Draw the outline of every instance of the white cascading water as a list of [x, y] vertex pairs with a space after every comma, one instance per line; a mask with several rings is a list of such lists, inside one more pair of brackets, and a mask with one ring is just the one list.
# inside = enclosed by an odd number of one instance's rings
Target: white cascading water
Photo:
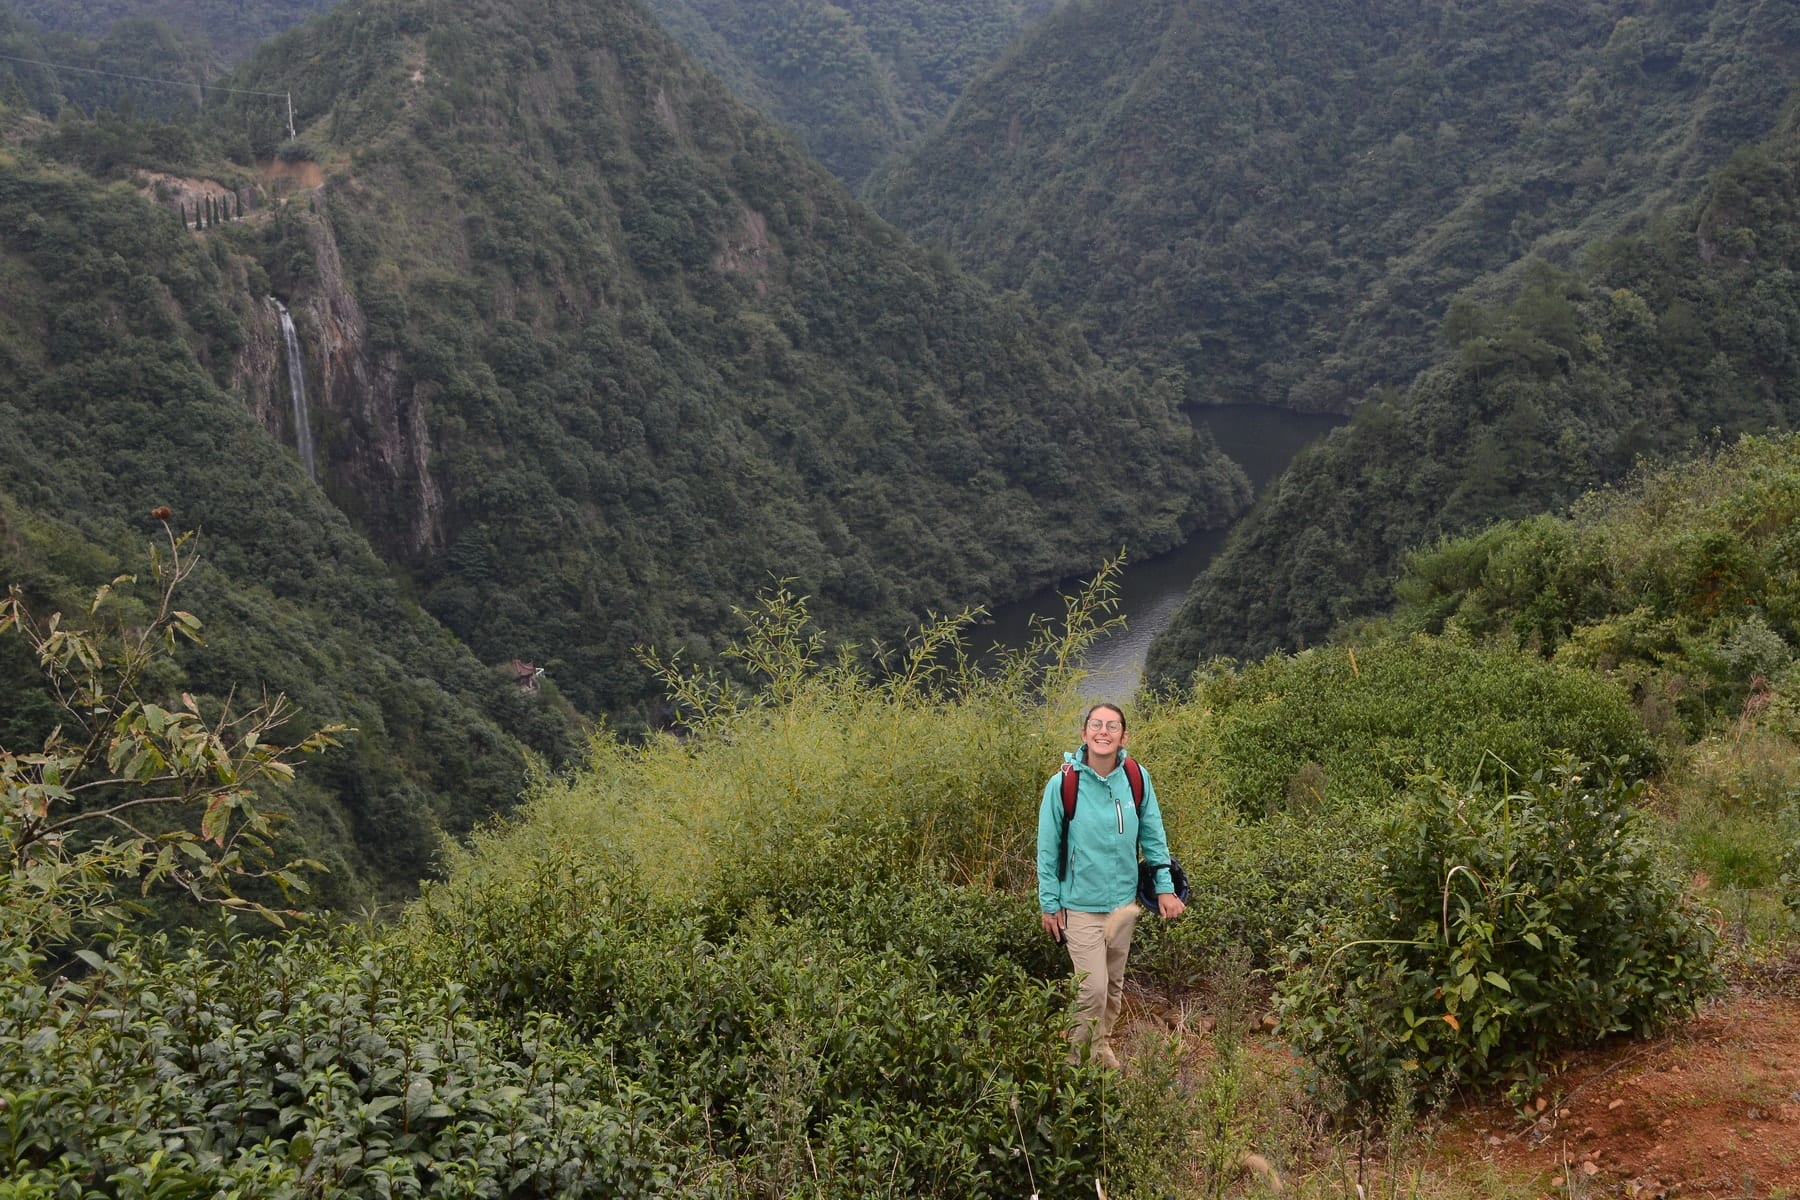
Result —
[[296, 330], [288, 309], [280, 300], [270, 297], [270, 301], [278, 312], [286, 349], [286, 362], [297, 448], [310, 481], [317, 482], [314, 445], [308, 412], [303, 360]]

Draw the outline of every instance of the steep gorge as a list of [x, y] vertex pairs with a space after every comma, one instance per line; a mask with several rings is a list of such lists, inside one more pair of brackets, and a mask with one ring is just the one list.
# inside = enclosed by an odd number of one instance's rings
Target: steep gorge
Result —
[[[301, 850], [330, 865], [323, 902], [343, 909], [404, 892], [430, 871], [440, 831], [458, 835], [517, 797], [528, 752], [567, 762], [582, 712], [636, 732], [668, 717], [640, 647], [710, 663], [740, 627], [735, 609], [778, 581], [804, 595], [829, 636], [893, 644], [927, 615], [1004, 599], [1091, 566], [1123, 543], [1150, 554], [1231, 517], [1248, 499], [1242, 476], [1180, 414], [1176, 388], [1098, 362], [1082, 338], [911, 245], [699, 69], [635, 5], [371, 0], [348, 5], [259, 51], [236, 81], [250, 92], [294, 94], [300, 138], [262, 95], [221, 100], [197, 129], [110, 115], [91, 123], [6, 109], [0, 183], [0, 574], [25, 586], [35, 606], [73, 606], [94, 583], [132, 567], [152, 507], [201, 532], [205, 563], [187, 602], [208, 621], [209, 641], [180, 664], [176, 685], [213, 704], [239, 686], [290, 694], [308, 725], [339, 720], [357, 732], [281, 799]], [[288, 307], [304, 354], [318, 484], [296, 456], [275, 296]], [[24, 665], [0, 663], [0, 695], [27, 694]], [[544, 670], [530, 694], [504, 672], [517, 659]]]
[[[894, 235], [629, 5], [441, 4], [397, 0], [345, 9], [265, 50], [246, 66], [246, 87], [295, 94], [304, 154], [325, 167], [316, 206], [268, 224], [259, 255], [318, 348], [326, 488], [419, 583], [425, 606], [487, 660], [547, 662], [583, 708], [644, 719], [652, 689], [631, 648], [652, 643], [709, 655], [734, 626], [730, 608], [773, 579], [792, 579], [834, 635], [889, 639], [926, 613], [1003, 600], [1092, 565], [1122, 541], [1151, 554], [1230, 517], [1246, 501], [1242, 478], [1183, 419], [1166, 385], [1104, 368], [1077, 337], [998, 297]], [[285, 135], [267, 110], [245, 102], [214, 118], [265, 154]], [[1138, 466], [1125, 480], [1090, 449], [1107, 443]]]

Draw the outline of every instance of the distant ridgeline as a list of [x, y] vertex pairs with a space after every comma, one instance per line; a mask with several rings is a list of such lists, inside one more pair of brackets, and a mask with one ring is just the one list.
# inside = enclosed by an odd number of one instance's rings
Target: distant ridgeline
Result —
[[1053, 0], [843, 0], [647, 0], [651, 11], [706, 67], [728, 83], [736, 95], [795, 132], [811, 155], [856, 190], [880, 161], [943, 118], [964, 86], [1055, 4]]
[[1489, 0], [1372, 0], [1368, 3], [1147, 0], [1081, 0], [1062, 5], [993, 70], [968, 87], [945, 125], [874, 176], [865, 192], [881, 213], [1002, 287], [1022, 289], [1039, 305], [1081, 320], [1101, 351], [1184, 368], [1189, 399], [1349, 412], [1375, 388], [1402, 386], [1437, 353], [1432, 336], [1453, 293], [1535, 254], [1565, 267], [1595, 237], [1629, 229], [1692, 191], [1737, 146], [1766, 134], [1792, 87], [1800, 39], [1800, 6], [1748, 0], [1515, 4]]
[[1687, 455], [1743, 434], [1800, 425], [1800, 110], [1793, 106], [1770, 138], [1741, 149], [1695, 201], [1654, 220], [1642, 232], [1596, 243], [1573, 272], [1530, 263], [1511, 301], [1485, 306], [1458, 301], [1442, 325], [1452, 360], [1421, 375], [1411, 387], [1363, 407], [1351, 423], [1303, 455], [1238, 528], [1150, 653], [1149, 678], [1163, 687], [1178, 685], [1212, 655], [1256, 656], [1320, 641], [1340, 622], [1389, 607], [1393, 579], [1408, 551], [1498, 520], [1564, 508], [1589, 489], [1625, 476], [1637, 462]]
[[[345, 5], [262, 48], [224, 86], [295, 98], [299, 138], [267, 95], [225, 94], [198, 123], [64, 115], [58, 77], [35, 76], [51, 105], [0, 89], [0, 583], [19, 582], [35, 609], [73, 611], [95, 584], [139, 565], [155, 504], [202, 533], [203, 569], [182, 601], [206, 621], [209, 639], [165, 685], [216, 699], [234, 687], [288, 691], [308, 724], [342, 720], [359, 731], [283, 798], [305, 849], [333, 866], [325, 900], [343, 907], [403, 891], [429, 869], [436, 829], [461, 832], [517, 795], [529, 749], [554, 765], [572, 756], [577, 711], [638, 731], [665, 715], [638, 646], [708, 662], [740, 629], [733, 609], [781, 578], [834, 636], [894, 642], [928, 614], [1012, 597], [1094, 565], [1120, 545], [1151, 554], [1236, 514], [1248, 500], [1243, 477], [1181, 416], [1177, 386], [1105, 367], [1080, 338], [909, 244], [701, 69], [633, 3], [376, 0]], [[0, 708], [8, 750], [29, 747], [53, 718], [15, 639], [0, 645]], [[292, 314], [308, 403], [293, 399], [273, 296]], [[195, 202], [223, 196], [235, 220], [190, 227]], [[320, 483], [307, 483], [295, 417], [311, 425]], [[533, 691], [514, 682], [521, 662], [546, 668]]]

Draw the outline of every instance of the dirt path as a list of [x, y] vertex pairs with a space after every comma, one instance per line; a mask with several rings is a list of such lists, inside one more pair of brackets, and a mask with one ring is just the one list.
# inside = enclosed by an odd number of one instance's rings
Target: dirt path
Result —
[[1540, 1175], [1550, 1191], [1569, 1196], [1784, 1198], [1800, 1196], [1800, 999], [1735, 994], [1718, 1001], [1676, 1029], [1649, 1041], [1623, 1041], [1570, 1056], [1547, 1088], [1544, 1114], [1528, 1127], [1513, 1110], [1495, 1105], [1462, 1114], [1439, 1142], [1440, 1152], [1463, 1160], [1486, 1159], [1505, 1175]]

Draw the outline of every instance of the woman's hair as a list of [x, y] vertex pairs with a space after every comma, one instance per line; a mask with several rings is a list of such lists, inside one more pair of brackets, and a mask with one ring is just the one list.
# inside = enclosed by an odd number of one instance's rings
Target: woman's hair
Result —
[[1093, 705], [1089, 708], [1083, 718], [1082, 726], [1085, 730], [1087, 722], [1093, 717], [1094, 713], [1102, 709], [1108, 709], [1116, 713], [1119, 718], [1121, 732], [1127, 731], [1128, 727], [1126, 719], [1122, 709], [1118, 705], [1108, 702], [1101, 702]]

